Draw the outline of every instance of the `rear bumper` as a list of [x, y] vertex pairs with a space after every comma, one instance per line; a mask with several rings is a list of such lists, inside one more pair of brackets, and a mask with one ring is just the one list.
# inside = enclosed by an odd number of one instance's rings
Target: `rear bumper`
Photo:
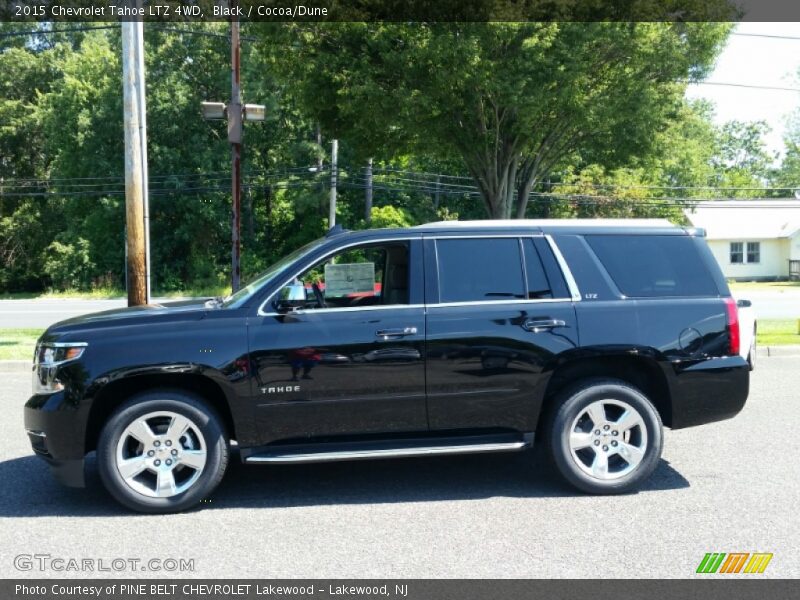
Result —
[[51, 395], [34, 395], [27, 402], [24, 409], [24, 424], [33, 452], [48, 463], [56, 480], [65, 485], [72, 487], [84, 487], [84, 429], [80, 412], [75, 405], [66, 398], [62, 391]]
[[678, 429], [728, 419], [739, 413], [744, 406], [748, 396], [750, 371], [747, 361], [740, 356], [729, 356], [688, 363], [673, 363], [669, 381], [672, 403], [671, 428]]

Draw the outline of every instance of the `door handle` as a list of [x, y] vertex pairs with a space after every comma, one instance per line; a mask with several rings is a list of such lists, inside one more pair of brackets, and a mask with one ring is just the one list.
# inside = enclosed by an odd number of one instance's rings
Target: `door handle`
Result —
[[524, 322], [523, 327], [526, 330], [535, 333], [546, 331], [554, 328], [566, 326], [566, 321], [559, 319], [531, 319]]
[[395, 328], [379, 330], [376, 333], [376, 337], [383, 340], [387, 340], [400, 338], [417, 334], [417, 327], [406, 327], [402, 328]]

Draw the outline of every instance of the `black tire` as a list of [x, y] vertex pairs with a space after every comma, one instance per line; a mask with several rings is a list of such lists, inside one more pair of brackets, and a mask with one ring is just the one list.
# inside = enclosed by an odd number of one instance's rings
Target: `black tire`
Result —
[[[114, 411], [102, 429], [97, 448], [97, 460], [100, 477], [107, 490], [118, 502], [132, 510], [150, 514], [179, 512], [191, 508], [210, 496], [223, 478], [229, 460], [230, 448], [221, 420], [217, 413], [197, 396], [181, 390], [160, 389], [139, 394], [131, 398]], [[177, 414], [187, 418], [202, 437], [205, 447], [205, 463], [202, 469], [196, 469], [196, 480], [180, 493], [167, 497], [151, 497], [137, 491], [126, 482], [117, 466], [117, 450], [120, 439], [130, 425], [148, 414], [166, 412]]]
[[[624, 381], [612, 379], [587, 379], [565, 389], [554, 398], [555, 404], [545, 423], [546, 446], [554, 465], [562, 477], [575, 488], [590, 494], [618, 494], [632, 491], [651, 475], [657, 466], [663, 449], [663, 426], [660, 416], [648, 398], [639, 390]], [[612, 401], [619, 401], [633, 408], [638, 412], [646, 434], [646, 443], [643, 442], [643, 456], [635, 467], [630, 467], [620, 454], [606, 458], [612, 478], [602, 479], [587, 473], [584, 468], [590, 468], [583, 457], [587, 454], [591, 457], [605, 447], [604, 440], [610, 444], [623, 438], [595, 438], [587, 448], [574, 454], [569, 443], [573, 425], [589, 406], [599, 400], [609, 400], [611, 409], [617, 408]], [[643, 435], [639, 425], [629, 435]], [[612, 461], [619, 465], [619, 472], [613, 473], [611, 467]], [[594, 435], [594, 424], [587, 434]], [[599, 441], [596, 452], [592, 446]], [[629, 473], [624, 473], [625, 468], [631, 468]]]

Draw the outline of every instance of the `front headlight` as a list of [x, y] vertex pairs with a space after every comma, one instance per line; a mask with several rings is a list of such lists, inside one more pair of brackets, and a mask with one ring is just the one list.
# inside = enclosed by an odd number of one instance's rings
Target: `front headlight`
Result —
[[88, 344], [84, 342], [45, 342], [37, 345], [34, 358], [33, 379], [33, 394], [51, 394], [61, 390], [65, 387], [57, 378], [58, 369], [66, 363], [76, 360], [81, 357]]

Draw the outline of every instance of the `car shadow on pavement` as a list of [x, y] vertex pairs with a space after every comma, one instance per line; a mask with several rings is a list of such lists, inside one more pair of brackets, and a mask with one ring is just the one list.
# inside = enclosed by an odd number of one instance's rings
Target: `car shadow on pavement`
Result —
[[[583, 496], [566, 484], [532, 451], [511, 455], [503, 454], [364, 461], [298, 465], [244, 466], [234, 454], [225, 478], [213, 497], [201, 504], [202, 509], [252, 508], [260, 509], [345, 504], [366, 504], [471, 500], [496, 497], [535, 498]], [[87, 487], [83, 489], [66, 488], [54, 481], [44, 463], [33, 455], [0, 462], [0, 518], [50, 516], [122, 516], [132, 514], [117, 504], [103, 489], [92, 456], [87, 462]], [[641, 492], [689, 488], [689, 482], [666, 461], [662, 459], [653, 475], [641, 488]]]

